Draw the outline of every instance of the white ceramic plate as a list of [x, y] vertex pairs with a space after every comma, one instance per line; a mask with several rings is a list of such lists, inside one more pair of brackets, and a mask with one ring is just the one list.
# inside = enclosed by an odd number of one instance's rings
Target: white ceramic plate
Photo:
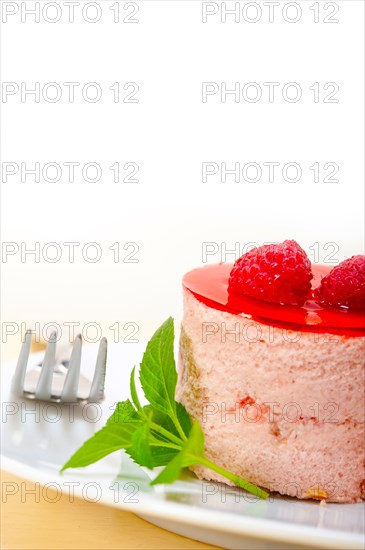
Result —
[[[61, 477], [58, 473], [59, 469], [76, 449], [95, 431], [101, 427], [112, 412], [115, 402], [129, 397], [129, 376], [132, 366], [139, 363], [144, 347], [140, 344], [109, 345], [106, 384], [106, 398], [102, 405], [63, 406], [16, 399], [9, 391], [11, 377], [15, 367], [15, 362], [2, 365], [2, 468], [19, 476], [41, 484], [41, 497], [50, 501], [62, 494], [79, 497], [128, 510], [164, 528], [188, 537], [227, 548], [252, 549], [326, 548], [335, 549], [364, 549], [364, 504], [324, 504], [274, 496], [263, 502], [222, 485], [198, 481], [191, 473], [172, 485], [152, 487], [148, 483], [150, 474], [137, 466], [122, 452], [117, 452], [84, 469], [66, 471]], [[83, 351], [82, 372], [91, 379], [97, 351], [97, 346], [86, 346]], [[41, 354], [31, 355], [28, 369], [39, 362]]]

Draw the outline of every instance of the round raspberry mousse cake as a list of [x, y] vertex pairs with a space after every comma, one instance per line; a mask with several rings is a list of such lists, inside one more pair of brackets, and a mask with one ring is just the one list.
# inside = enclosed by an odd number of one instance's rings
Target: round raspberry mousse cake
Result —
[[[365, 498], [364, 380], [365, 338], [365, 256], [354, 256], [335, 267], [312, 265], [304, 251], [295, 241], [286, 241], [278, 245], [268, 245], [251, 250], [232, 264], [209, 265], [189, 272], [183, 278], [184, 312], [181, 330], [177, 396], [191, 415], [199, 420], [205, 436], [206, 455], [214, 462], [242, 477], [271, 491], [299, 498], [311, 498], [337, 502], [357, 502]], [[197, 466], [193, 469], [200, 479], [228, 482], [205, 467]]]

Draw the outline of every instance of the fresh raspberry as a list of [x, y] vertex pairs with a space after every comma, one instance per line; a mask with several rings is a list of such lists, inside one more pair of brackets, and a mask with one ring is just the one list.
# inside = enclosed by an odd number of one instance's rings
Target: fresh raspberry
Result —
[[251, 250], [236, 261], [231, 271], [229, 281], [229, 290], [264, 301], [292, 305], [302, 305], [306, 300], [311, 288], [311, 280], [313, 276], [311, 270], [311, 264], [304, 250], [293, 240], [287, 240], [280, 244], [262, 246]]
[[320, 285], [314, 292], [317, 301], [324, 305], [345, 307], [357, 309], [365, 308], [365, 256], [361, 255], [356, 255], [342, 262], [331, 270], [322, 280]]

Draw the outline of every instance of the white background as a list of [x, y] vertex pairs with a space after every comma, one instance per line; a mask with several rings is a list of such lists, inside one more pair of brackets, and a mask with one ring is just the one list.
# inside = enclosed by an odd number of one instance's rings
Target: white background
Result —
[[[221, 22], [222, 2], [213, 3], [219, 12], [202, 23], [202, 1], [138, 1], [137, 24], [122, 21], [134, 8], [119, 2], [120, 22], [113, 22], [115, 2], [98, 1], [101, 19], [93, 24], [84, 19], [81, 10], [87, 2], [80, 0], [72, 24], [64, 2], [52, 2], [44, 18], [42, 10], [46, 2], [40, 1], [40, 21], [21, 10], [34, 8], [35, 2], [2, 2], [2, 81], [30, 88], [56, 82], [62, 89], [62, 98], [55, 103], [28, 94], [23, 101], [20, 92], [2, 97], [2, 162], [30, 167], [56, 162], [98, 163], [103, 171], [100, 181], [93, 184], [82, 179], [80, 167], [73, 183], [69, 182], [66, 167], [59, 182], [36, 181], [29, 173], [22, 183], [20, 171], [2, 183], [2, 242], [14, 243], [14, 255], [2, 255], [2, 323], [17, 323], [12, 339], [20, 339], [20, 322], [33, 326], [50, 322], [99, 323], [108, 339], [116, 339], [111, 326], [118, 322], [121, 342], [129, 332], [126, 322], [138, 324], [137, 340], [147, 337], [168, 315], [181, 316], [181, 277], [185, 271], [208, 262], [234, 261], [234, 254], [225, 256], [222, 246], [233, 250], [237, 242], [243, 248], [247, 243], [296, 239], [316, 261], [340, 260], [363, 251], [363, 62], [363, 2], [350, 0], [333, 2], [281, 2], [275, 9], [273, 22], [269, 22], [269, 9], [262, 1], [247, 9], [247, 2], [239, 2], [247, 20], [262, 12], [256, 23], [228, 15], [226, 23]], [[202, 183], [202, 162], [235, 164], [257, 163], [264, 169], [260, 181], [234, 181], [233, 175], [221, 183], [219, 174]], [[202, 82], [226, 83], [227, 88], [255, 81], [263, 93], [256, 103], [228, 96], [224, 104], [219, 92], [202, 101]], [[111, 164], [137, 162], [139, 183], [113, 182]], [[114, 102], [111, 86], [118, 81], [124, 98], [124, 83], [138, 83], [137, 103]], [[314, 172], [308, 168], [317, 162], [322, 168], [327, 162], [339, 165], [338, 182], [322, 182], [327, 173], [321, 169], [319, 182], [314, 182]], [[280, 169], [289, 161], [299, 164], [303, 174], [298, 182], [283, 181]], [[98, 82], [103, 96], [95, 103], [84, 100], [80, 91], [87, 82]], [[96, 264], [82, 258], [81, 250], [89, 242], [97, 242], [103, 254]], [[295, 81], [303, 92], [299, 102], [283, 100], [283, 85]], [[48, 242], [56, 242], [63, 252], [60, 261], [52, 263], [46, 255], [42, 251]], [[336, 104], [322, 102], [332, 89], [322, 87], [333, 81], [339, 87]], [[137, 264], [122, 261], [133, 248], [123, 249], [125, 243], [138, 243]], [[70, 103], [64, 82], [78, 82], [74, 103]], [[264, 162], [281, 163], [271, 183]], [[22, 258], [21, 252], [40, 243], [40, 259], [28, 254]], [[69, 250], [63, 242], [78, 242], [73, 263], [69, 262]], [[109, 247], [120, 242], [121, 261], [116, 262]], [[272, 103], [264, 82], [278, 82]], [[203, 242], [214, 243], [210, 257], [202, 257]], [[314, 101], [313, 83], [319, 82], [319, 102]], [[284, 21], [294, 17], [299, 5], [301, 15], [297, 23]], [[97, 12], [91, 5], [86, 15], [92, 20]], [[325, 23], [323, 18], [338, 19], [338, 23]], [[320, 22], [314, 22], [316, 5]]]

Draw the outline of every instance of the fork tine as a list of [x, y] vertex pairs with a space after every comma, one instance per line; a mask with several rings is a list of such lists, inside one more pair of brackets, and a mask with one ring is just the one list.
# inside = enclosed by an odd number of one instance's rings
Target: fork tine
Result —
[[52, 391], [52, 382], [55, 363], [56, 345], [57, 333], [54, 331], [51, 335], [49, 341], [42, 364], [42, 366], [40, 374], [35, 393], [35, 399], [46, 400], [50, 399]]
[[95, 371], [93, 379], [89, 396], [87, 400], [89, 402], [99, 402], [104, 396], [104, 390], [106, 370], [107, 348], [107, 340], [105, 337], [101, 339], [96, 363]]
[[24, 383], [30, 350], [31, 343], [32, 337], [32, 331], [27, 329], [25, 337], [19, 356], [15, 372], [12, 380], [12, 384], [11, 389], [13, 394], [19, 395], [23, 395], [24, 389]]
[[61, 396], [61, 402], [72, 402], [77, 400], [77, 394], [79, 377], [81, 361], [81, 357], [82, 339], [80, 333], [76, 338], [73, 347], [68, 367], [68, 369]]

